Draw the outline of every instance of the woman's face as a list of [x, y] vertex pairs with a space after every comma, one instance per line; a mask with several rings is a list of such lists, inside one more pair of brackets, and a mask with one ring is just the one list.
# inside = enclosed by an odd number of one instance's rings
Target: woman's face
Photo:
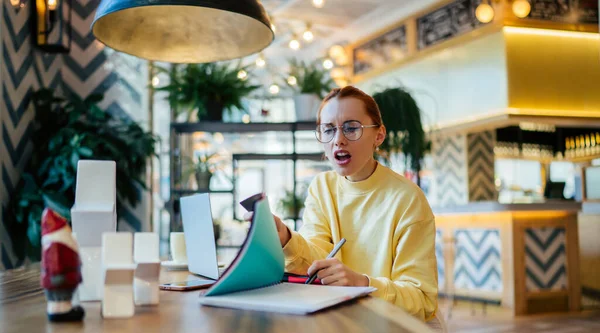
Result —
[[[336, 172], [352, 181], [359, 181], [368, 178], [373, 170], [375, 163], [373, 156], [375, 148], [381, 144], [385, 137], [385, 126], [366, 128], [360, 127], [361, 123], [364, 126], [374, 125], [374, 121], [370, 117], [362, 100], [350, 97], [340, 98], [334, 98], [327, 102], [321, 111], [320, 130], [325, 141], [333, 134], [331, 141], [323, 143], [325, 154]], [[346, 130], [344, 134], [341, 126], [345, 126]]]

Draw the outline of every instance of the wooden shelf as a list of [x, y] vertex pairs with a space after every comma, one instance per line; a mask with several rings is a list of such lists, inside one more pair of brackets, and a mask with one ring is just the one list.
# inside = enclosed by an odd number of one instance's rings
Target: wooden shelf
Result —
[[222, 122], [202, 121], [204, 122], [190, 123], [171, 123], [171, 129], [178, 133], [210, 132], [233, 133], [250, 133], [274, 131], [280, 132], [299, 131], [306, 131], [315, 130], [316, 126], [316, 122], [304, 122], [282, 123], [230, 123]]

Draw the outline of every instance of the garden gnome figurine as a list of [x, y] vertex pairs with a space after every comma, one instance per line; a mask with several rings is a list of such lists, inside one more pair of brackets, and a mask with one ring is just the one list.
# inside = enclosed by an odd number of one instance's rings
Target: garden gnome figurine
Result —
[[77, 287], [82, 281], [82, 276], [80, 271], [81, 263], [77, 243], [74, 238], [66, 219], [49, 208], [45, 208], [42, 217], [42, 255], [41, 284], [45, 291], [47, 302], [47, 313], [49, 321], [54, 322], [81, 321], [85, 313], [81, 306], [72, 307], [72, 298]]

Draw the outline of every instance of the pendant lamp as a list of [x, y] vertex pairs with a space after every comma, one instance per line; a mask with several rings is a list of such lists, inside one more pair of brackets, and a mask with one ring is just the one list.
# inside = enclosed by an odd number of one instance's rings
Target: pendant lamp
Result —
[[102, 0], [97, 10], [92, 26], [93, 33], [98, 40], [113, 49], [145, 59], [164, 62], [181, 63], [202, 63], [234, 59], [255, 53], [267, 47], [274, 39], [270, 21], [264, 9], [258, 0]]

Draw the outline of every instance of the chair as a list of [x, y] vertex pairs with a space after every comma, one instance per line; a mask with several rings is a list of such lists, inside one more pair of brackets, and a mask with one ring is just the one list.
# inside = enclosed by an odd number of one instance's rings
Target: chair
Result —
[[133, 285], [134, 273], [136, 266], [133, 262], [132, 249], [132, 234], [128, 232], [115, 233], [104, 233], [102, 237], [102, 256], [103, 278], [102, 317], [107, 318], [125, 318], [133, 316], [135, 310], [133, 292]]
[[135, 272], [134, 283], [134, 301], [136, 305], [155, 305], [159, 303], [159, 280], [160, 270], [159, 247], [159, 238], [157, 233], [146, 232], [148, 233], [134, 233], [134, 260], [137, 265]]
[[82, 262], [82, 273], [83, 281], [78, 290], [80, 301], [99, 301], [102, 297], [100, 257], [103, 232], [115, 232], [117, 223], [116, 212], [116, 163], [112, 161], [80, 160], [77, 167], [77, 172], [75, 202], [71, 210], [72, 228], [80, 247], [80, 255]]

